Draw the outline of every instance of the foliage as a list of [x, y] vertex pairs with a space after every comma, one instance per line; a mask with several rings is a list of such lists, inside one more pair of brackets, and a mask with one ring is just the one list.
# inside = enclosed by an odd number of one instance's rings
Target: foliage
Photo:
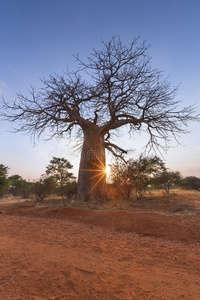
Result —
[[55, 182], [53, 178], [52, 177], [48, 177], [42, 176], [39, 181], [37, 181], [34, 185], [34, 192], [38, 201], [42, 201], [55, 190]]
[[140, 199], [150, 183], [153, 177], [159, 174], [165, 167], [163, 162], [158, 156], [152, 157], [145, 157], [141, 156], [135, 160], [132, 159], [125, 163], [117, 161], [112, 167], [111, 170], [112, 175], [111, 176], [112, 180], [119, 188], [127, 199], [129, 198], [132, 190], [134, 190], [136, 199]]
[[7, 191], [9, 187], [9, 182], [7, 178], [5, 177], [0, 176], [0, 197], [1, 197], [6, 194]]
[[24, 198], [29, 198], [32, 193], [33, 193], [33, 189], [34, 183], [30, 182], [27, 181], [23, 179], [20, 175], [16, 174], [14, 175], [13, 175], [8, 178], [10, 185], [9, 192], [15, 196], [20, 196]]
[[46, 175], [51, 176], [58, 188], [59, 193], [60, 193], [62, 197], [64, 192], [64, 187], [72, 180], [74, 179], [73, 173], [69, 172], [69, 169], [72, 169], [73, 167], [70, 162], [66, 159], [65, 158], [61, 158], [53, 157], [49, 164], [46, 168]]
[[63, 196], [65, 196], [67, 198], [72, 198], [72, 197], [77, 195], [77, 182], [75, 181], [70, 181], [72, 182], [68, 182], [63, 188]]
[[16, 174], [17, 175], [13, 175], [8, 178], [8, 179], [10, 183], [10, 187], [9, 192], [15, 196], [23, 196], [24, 194], [24, 192], [27, 187], [27, 183], [21, 176]]
[[6, 166], [2, 164], [0, 164], [0, 197], [1, 197], [7, 192], [9, 185], [9, 180], [7, 178], [9, 167]]
[[164, 170], [160, 175], [155, 177], [152, 181], [152, 183], [155, 187], [160, 188], [164, 188], [165, 192], [166, 190], [167, 195], [169, 195], [170, 190], [175, 184], [179, 184], [181, 179], [181, 176], [179, 171], [172, 171]]
[[34, 192], [34, 184], [33, 182], [29, 182], [25, 180], [24, 179], [24, 183], [23, 186], [20, 191], [20, 195], [25, 199], [30, 197]]
[[9, 167], [6, 166], [2, 164], [0, 164], [0, 177], [4, 177], [7, 178], [8, 174]]
[[189, 177], [184, 177], [186, 178], [182, 179], [180, 183], [183, 188], [186, 189], [196, 190], [200, 190], [200, 178], [193, 176], [187, 176]]

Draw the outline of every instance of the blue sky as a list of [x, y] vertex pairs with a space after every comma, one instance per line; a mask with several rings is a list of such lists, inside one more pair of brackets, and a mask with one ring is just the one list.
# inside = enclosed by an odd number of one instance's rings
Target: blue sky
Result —
[[[71, 70], [76, 69], [76, 64], [72, 55], [78, 53], [82, 59], [89, 55], [93, 47], [97, 49], [101, 47], [101, 39], [107, 41], [114, 35], [120, 36], [124, 44], [130, 43], [134, 37], [141, 36], [141, 41], [146, 40], [151, 46], [148, 53], [152, 58], [153, 67], [163, 70], [166, 77], [168, 76], [173, 86], [180, 84], [178, 99], [182, 101], [182, 105], [196, 104], [200, 112], [200, 0], [27, 0], [0, 0], [0, 93], [6, 100], [13, 101], [19, 91], [27, 96], [31, 84], [37, 88], [43, 87], [39, 79], [55, 73], [62, 74], [66, 69], [68, 65]], [[27, 179], [37, 179], [43, 173], [52, 156], [65, 157], [74, 164], [74, 173], [77, 175], [80, 152], [74, 150], [74, 140], [70, 145], [68, 140], [44, 142], [42, 138], [34, 147], [29, 136], [21, 133], [11, 133], [12, 127], [8, 122], [0, 121], [0, 163], [10, 167], [9, 175], [18, 174]], [[179, 146], [174, 142], [170, 145], [174, 147], [167, 152], [162, 154], [167, 166], [172, 170], [179, 170], [183, 176], [193, 175], [200, 177], [200, 123], [189, 124], [191, 134], [180, 137], [180, 143], [184, 146]], [[124, 134], [119, 143], [135, 150], [131, 156], [135, 157], [141, 153], [146, 140], [143, 134], [132, 140]]]

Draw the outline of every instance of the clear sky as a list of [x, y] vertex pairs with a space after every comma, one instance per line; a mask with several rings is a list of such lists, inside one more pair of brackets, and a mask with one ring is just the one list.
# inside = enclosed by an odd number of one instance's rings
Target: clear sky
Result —
[[[0, 0], [0, 93], [6, 100], [13, 101], [18, 92], [27, 95], [31, 84], [37, 88], [43, 87], [39, 79], [54, 73], [62, 74], [68, 66], [72, 70], [76, 68], [76, 64], [72, 55], [78, 53], [83, 60], [90, 53], [92, 48], [101, 48], [101, 39], [107, 41], [114, 35], [120, 36], [124, 44], [130, 43], [134, 37], [141, 36], [141, 41], [146, 40], [151, 46], [149, 54], [152, 58], [153, 67], [163, 70], [166, 77], [168, 76], [173, 86], [180, 85], [178, 99], [182, 101], [182, 105], [186, 106], [193, 103], [200, 109], [200, 0], [195, 0]], [[8, 122], [0, 121], [0, 163], [10, 167], [10, 175], [18, 174], [27, 179], [37, 179], [45, 172], [45, 168], [53, 156], [60, 157], [66, 157], [74, 166], [74, 173], [77, 174], [80, 153], [73, 150], [74, 140], [70, 145], [68, 140], [43, 142], [42, 138], [34, 147], [29, 136], [21, 133], [11, 133], [12, 127]], [[200, 123], [188, 124], [192, 134], [180, 137], [180, 143], [184, 146], [178, 146], [174, 141], [171, 145], [172, 147], [167, 154], [162, 153], [167, 167], [174, 171], [179, 170], [183, 176], [200, 176]], [[135, 151], [131, 155], [135, 157], [142, 152], [142, 146], [147, 142], [143, 135], [131, 140], [129, 136], [124, 135], [120, 140], [120, 144], [128, 148], [132, 147]]]

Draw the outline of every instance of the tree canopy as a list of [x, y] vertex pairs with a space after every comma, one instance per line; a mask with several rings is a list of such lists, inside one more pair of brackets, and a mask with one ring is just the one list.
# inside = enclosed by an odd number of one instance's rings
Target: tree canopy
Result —
[[4, 195], [8, 189], [9, 185], [9, 180], [7, 179], [9, 167], [6, 166], [2, 164], [0, 164], [0, 197]]
[[199, 190], [200, 190], [200, 178], [199, 178], [195, 176], [188, 176], [184, 178], [181, 183], [182, 187], [186, 189]]
[[61, 186], [68, 182], [69, 180], [74, 178], [73, 174], [70, 171], [69, 173], [69, 169], [72, 169], [73, 167], [69, 161], [67, 159], [63, 158], [53, 157], [50, 161], [49, 165], [46, 168], [46, 174], [51, 176], [55, 181], [57, 183]]
[[152, 182], [155, 186], [160, 188], [162, 187], [166, 191], [167, 195], [169, 195], [170, 189], [173, 185], [178, 184], [180, 184], [181, 179], [181, 175], [179, 171], [170, 171], [166, 169], [158, 176], [152, 180]]
[[105, 147], [112, 152], [112, 149], [118, 150], [117, 146], [109, 142], [112, 133], [110, 131], [125, 125], [129, 125], [131, 131], [136, 131], [141, 130], [143, 126], [149, 134], [150, 138], [148, 144], [151, 147], [161, 147], [161, 140], [167, 143], [171, 133], [175, 138], [177, 133], [185, 133], [185, 128], [183, 129], [181, 125], [185, 125], [190, 120], [195, 120], [193, 106], [178, 108], [179, 101], [174, 100], [177, 92], [177, 87], [172, 87], [169, 81], [163, 77], [163, 72], [151, 67], [151, 58], [146, 54], [149, 47], [145, 42], [138, 45], [139, 38], [134, 39], [129, 46], [124, 46], [119, 38], [114, 37], [108, 42], [103, 42], [103, 50], [97, 50], [93, 49], [93, 52], [85, 63], [77, 55], [76, 58], [79, 65], [77, 71], [71, 72], [67, 71], [62, 75], [52, 75], [47, 79], [42, 79], [43, 87], [41, 90], [37, 91], [32, 86], [30, 92], [30, 98], [19, 93], [18, 100], [11, 104], [4, 102], [6, 108], [12, 111], [12, 114], [5, 114], [10, 120], [19, 123], [18, 130], [26, 131], [39, 136], [43, 133], [45, 129], [50, 129], [54, 136], [62, 136], [67, 133], [71, 133], [72, 128], [78, 125], [83, 129], [92, 123], [98, 125], [101, 133], [107, 134]]

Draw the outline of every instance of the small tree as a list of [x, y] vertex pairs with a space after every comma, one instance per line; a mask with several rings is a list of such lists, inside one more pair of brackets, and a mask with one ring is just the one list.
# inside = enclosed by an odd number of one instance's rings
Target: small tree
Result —
[[189, 176], [184, 178], [183, 178], [180, 183], [180, 184], [184, 189], [199, 190], [200, 190], [200, 178], [193, 176]]
[[15, 196], [23, 196], [24, 194], [24, 190], [27, 186], [27, 182], [19, 175], [15, 174], [16, 175], [13, 175], [8, 178], [10, 185], [10, 190], [9, 188], [10, 193], [14, 195]]
[[[128, 199], [130, 195], [131, 187], [129, 181], [129, 174], [127, 168], [127, 164], [125, 161], [118, 159], [111, 165], [110, 174], [110, 179], [114, 186], [114, 191], [115, 191], [114, 195], [115, 197], [119, 196], [125, 198], [123, 199]], [[113, 190], [111, 187], [112, 193], [113, 195]]]
[[153, 179], [152, 182], [156, 187], [160, 188], [164, 188], [164, 189], [168, 196], [169, 196], [170, 189], [176, 184], [179, 184], [181, 179], [181, 176], [179, 171], [169, 171], [165, 170], [158, 176]]
[[9, 167], [6, 166], [2, 164], [0, 164], [0, 176], [2, 177], [6, 177], [7, 179]]
[[128, 199], [130, 196], [131, 190], [134, 190], [136, 199], [138, 200], [140, 199], [150, 183], [152, 178], [158, 174], [165, 169], [163, 161], [157, 156], [153, 157], [145, 157], [141, 156], [135, 160], [131, 159], [126, 163], [116, 163], [112, 169], [112, 180], [120, 186], [123, 186], [126, 192], [126, 198]]
[[73, 168], [73, 167], [70, 162], [66, 159], [65, 158], [61, 158], [53, 157], [49, 164], [46, 168], [46, 175], [51, 176], [51, 177], [55, 182], [57, 184], [58, 190], [61, 196], [65, 195], [64, 194], [64, 188], [66, 185], [67, 184], [74, 179], [73, 173], [69, 172], [69, 170]]
[[7, 192], [9, 185], [9, 180], [7, 178], [9, 167], [4, 166], [6, 165], [0, 164], [0, 197], [2, 197]]

